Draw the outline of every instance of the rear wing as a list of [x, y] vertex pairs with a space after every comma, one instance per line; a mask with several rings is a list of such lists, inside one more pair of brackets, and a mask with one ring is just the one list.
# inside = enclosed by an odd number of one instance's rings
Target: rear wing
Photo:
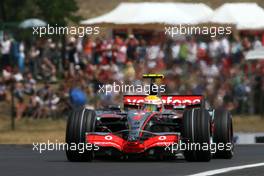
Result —
[[[165, 109], [175, 109], [177, 108], [182, 109], [187, 107], [188, 106], [200, 106], [203, 98], [201, 95], [162, 95], [161, 98]], [[145, 97], [149, 95], [124, 95], [123, 99], [124, 107], [125, 108], [137, 108], [143, 104], [144, 102]]]

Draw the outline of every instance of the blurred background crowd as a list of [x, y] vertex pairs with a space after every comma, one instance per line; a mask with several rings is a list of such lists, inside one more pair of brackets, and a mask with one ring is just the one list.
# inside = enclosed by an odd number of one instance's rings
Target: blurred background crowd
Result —
[[61, 43], [48, 38], [37, 38], [30, 42], [20, 41], [5, 31], [0, 46], [1, 51], [0, 60], [0, 101], [14, 105], [14, 112], [17, 119], [24, 117], [37, 118], [58, 118], [65, 117], [69, 111], [79, 103], [84, 103], [93, 108], [97, 108], [113, 104], [122, 105], [122, 95], [115, 93], [108, 94], [98, 93], [99, 85], [117, 83], [134, 84], [143, 84], [142, 73], [161, 73], [166, 76], [162, 83], [166, 85], [166, 94], [203, 94], [212, 106], [219, 107], [224, 106], [236, 114], [245, 114], [252, 113], [259, 114], [263, 113], [264, 95], [264, 62], [260, 60], [249, 63], [245, 61], [245, 53], [251, 49], [261, 47], [264, 43], [259, 36], [246, 35], [238, 37], [219, 37], [202, 40], [195, 36], [182, 36], [177, 38], [161, 37], [154, 34], [150, 37], [146, 38], [140, 35], [115, 35], [108, 37], [89, 38], [67, 37], [66, 46], [64, 50]]

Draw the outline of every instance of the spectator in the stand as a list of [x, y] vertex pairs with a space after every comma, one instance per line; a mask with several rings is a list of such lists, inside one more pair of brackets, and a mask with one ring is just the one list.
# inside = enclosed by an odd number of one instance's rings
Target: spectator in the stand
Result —
[[16, 82], [15, 84], [14, 95], [16, 99], [17, 97], [17, 100], [24, 100], [24, 91], [23, 84], [20, 82]]
[[119, 81], [124, 80], [124, 75], [120, 68], [113, 62], [111, 62], [110, 65], [110, 70], [112, 74], [112, 79], [115, 81], [121, 82]]
[[160, 45], [153, 40], [152, 41], [151, 39], [150, 44], [147, 48], [147, 59], [148, 63], [147, 64], [148, 68], [155, 68], [156, 66], [156, 62], [160, 52]]
[[178, 41], [174, 40], [171, 46], [172, 56], [173, 62], [175, 63], [179, 63], [179, 57], [180, 45]]
[[202, 61], [200, 60], [208, 61], [208, 52], [207, 54], [208, 48], [208, 44], [202, 41], [201, 40], [198, 44], [198, 49], [197, 54], [198, 60]]
[[243, 55], [242, 50], [243, 49], [240, 41], [239, 38], [236, 37], [234, 41], [231, 44], [231, 50], [230, 55], [231, 53], [231, 59], [233, 64], [239, 64], [241, 61]]
[[13, 70], [13, 77], [16, 82], [20, 82], [24, 81], [24, 77], [22, 73], [20, 72], [19, 71], [18, 67], [15, 67]]
[[29, 70], [33, 75], [36, 78], [39, 72], [40, 66], [40, 49], [39, 51], [35, 45], [32, 45], [29, 51], [28, 58]]
[[69, 42], [67, 48], [67, 52], [69, 53], [67, 53], [69, 64], [69, 71], [71, 76], [75, 76], [74, 75], [75, 66], [79, 64], [79, 58], [77, 52], [76, 43], [76, 39], [73, 37], [72, 36], [69, 40]]
[[11, 53], [10, 55], [12, 59], [12, 63], [11, 64], [14, 68], [14, 66], [19, 68], [18, 66], [20, 54], [19, 56], [19, 52], [20, 53], [19, 49], [19, 45], [20, 45], [18, 41], [14, 40], [12, 42], [11, 49], [10, 53]]
[[128, 62], [124, 70], [124, 73], [125, 79], [129, 81], [130, 82], [134, 80], [135, 76], [135, 70], [133, 65], [132, 62]]
[[25, 48], [24, 43], [22, 40], [19, 44], [19, 50], [18, 65], [19, 70], [22, 74], [25, 70]]
[[33, 77], [31, 73], [27, 73], [26, 78], [25, 76], [24, 87], [24, 92], [29, 95], [32, 95], [36, 90], [36, 81]]
[[12, 43], [12, 47], [11, 48], [13, 61], [12, 63], [13, 67], [14, 65], [18, 67], [19, 72], [23, 73], [25, 69], [25, 54], [24, 50], [25, 50], [24, 42], [22, 41], [15, 41], [15, 39]]
[[131, 36], [130, 34], [127, 42], [127, 56], [128, 60], [134, 61], [136, 58], [136, 51], [138, 43], [139, 42], [135, 39], [134, 35], [131, 34]]
[[96, 65], [100, 63], [101, 59], [102, 49], [102, 42], [98, 37], [95, 42], [95, 45], [93, 55], [93, 64], [97, 64]]
[[258, 36], [255, 36], [255, 38], [253, 42], [253, 48], [255, 49], [263, 46], [262, 45], [262, 44]]
[[112, 41], [110, 40], [104, 40], [102, 44], [102, 52], [103, 50], [102, 55], [102, 60], [103, 58], [102, 63], [103, 64], [110, 64], [110, 63], [112, 60]]
[[90, 38], [87, 38], [84, 45], [84, 54], [88, 61], [91, 62], [92, 60], [93, 52], [95, 45], [94, 41]]
[[137, 61], [140, 62], [144, 61], [145, 60], [147, 51], [146, 50], [146, 42], [142, 37], [139, 41], [139, 44], [136, 50], [137, 56]]
[[212, 63], [213, 62], [208, 62], [206, 65], [206, 63], [202, 61], [200, 64], [201, 64], [201, 70], [204, 75], [209, 78], [214, 77], [220, 76], [219, 75], [219, 69], [216, 64]]
[[183, 40], [185, 41], [181, 41], [179, 53], [179, 57], [180, 61], [184, 63], [186, 60], [189, 52], [188, 48], [187, 41]]
[[29, 98], [29, 102], [27, 106], [27, 108], [26, 115], [30, 117], [37, 118], [37, 114], [40, 104], [38, 102], [38, 98], [39, 98], [36, 93], [37, 92], [33, 92], [33, 93]]
[[212, 38], [208, 45], [208, 56], [215, 62], [213, 63], [218, 63], [220, 58], [220, 41], [218, 39], [214, 38]]
[[58, 105], [60, 101], [60, 97], [58, 97], [58, 95], [54, 92], [52, 92], [50, 96], [48, 98], [48, 110], [49, 116], [54, 117], [52, 118], [57, 118], [57, 115], [60, 115], [58, 114], [57, 113], [58, 108]]
[[4, 81], [0, 76], [0, 101], [2, 101], [6, 100], [7, 90], [7, 88], [5, 84], [4, 85]]
[[12, 69], [9, 65], [9, 67], [6, 67], [6, 68], [2, 70], [3, 81], [7, 83], [11, 81], [13, 77], [12, 73]]
[[50, 38], [46, 43], [46, 45], [43, 51], [42, 56], [42, 61], [41, 66], [42, 70], [42, 74], [47, 82], [48, 81], [55, 83], [57, 81], [56, 74], [56, 68], [54, 64], [52, 63], [52, 59], [55, 59], [53, 58], [52, 57], [52, 49], [54, 46], [54, 44]]
[[220, 42], [220, 51], [222, 55], [223, 58], [225, 58], [229, 56], [230, 52], [230, 45], [228, 40], [227, 37], [223, 37]]
[[34, 112], [33, 113], [33, 118], [37, 118], [36, 119], [43, 117], [45, 115], [44, 112], [44, 105], [45, 105], [44, 103], [43, 96], [41, 91], [38, 91], [37, 93], [32, 96], [30, 102], [31, 100], [30, 107], [33, 108]]
[[1, 65], [0, 69], [3, 69], [11, 65], [11, 56], [10, 58], [11, 46], [12, 45], [11, 41], [6, 33], [4, 33], [3, 40], [0, 44], [1, 52], [2, 57], [0, 59], [1, 59], [0, 61]]
[[60, 60], [60, 54], [55, 43], [53, 42], [52, 41], [49, 45], [50, 50], [48, 51], [50, 52], [49, 55], [49, 60], [53, 66], [55, 70], [54, 69], [53, 74], [52, 76], [54, 77], [51, 77], [51, 81], [56, 82], [57, 79], [56, 78], [57, 68], [59, 68]]
[[114, 57], [117, 59], [115, 60], [118, 65], [120, 66], [124, 64], [127, 60], [127, 47], [125, 43], [121, 37], [117, 36], [116, 37], [114, 43], [113, 50], [114, 48]]
[[16, 105], [16, 118], [17, 120], [21, 119], [24, 114], [26, 110], [26, 105], [23, 98], [18, 98], [18, 101]]
[[187, 43], [188, 51], [187, 57], [186, 59], [189, 63], [194, 64], [196, 62], [197, 56], [197, 45], [195, 40], [194, 37], [190, 37], [192, 38], [188, 40], [190, 41]]
[[81, 53], [83, 50], [83, 39], [78, 37], [75, 38], [77, 38], [76, 41], [76, 48], [78, 53]]
[[244, 37], [242, 42], [243, 50], [246, 51], [250, 50], [252, 47], [252, 46], [251, 42], [250, 42], [248, 37]]

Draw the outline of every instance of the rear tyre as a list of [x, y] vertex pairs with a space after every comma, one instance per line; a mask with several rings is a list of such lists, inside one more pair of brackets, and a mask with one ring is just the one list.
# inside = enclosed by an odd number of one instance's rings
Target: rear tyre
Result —
[[[86, 141], [85, 137], [86, 137], [85, 133], [88, 132], [92, 132], [94, 129], [95, 115], [95, 111], [86, 109], [87, 108], [79, 108], [81, 109], [74, 110], [70, 115], [67, 122], [66, 135], [66, 142], [68, 146], [68, 148], [66, 151], [66, 155], [68, 160], [74, 162], [78, 162], [91, 161], [93, 158], [93, 154], [92, 150], [86, 150], [86, 147], [83, 145], [86, 145]], [[74, 145], [76, 146], [76, 150], [71, 149], [70, 146], [72, 146]], [[82, 145], [82, 148], [78, 148], [78, 145]]]
[[[183, 129], [182, 136], [183, 140], [187, 147], [188, 146], [196, 146], [191, 148], [186, 147], [186, 149], [184, 152], [185, 159], [188, 161], [210, 161], [211, 157], [210, 144], [210, 139], [211, 135], [210, 130], [210, 117], [208, 111], [203, 108], [195, 108], [191, 109], [187, 109], [184, 111], [183, 120]], [[204, 144], [206, 144], [207, 148], [203, 148]]]
[[[214, 112], [214, 130], [213, 139], [214, 141], [217, 145], [218, 146], [216, 152], [214, 156], [215, 158], [226, 159], [230, 159], [232, 158], [234, 153], [233, 134], [233, 128], [232, 119], [230, 113], [226, 110], [216, 109]], [[221, 148], [219, 147], [222, 146]]]

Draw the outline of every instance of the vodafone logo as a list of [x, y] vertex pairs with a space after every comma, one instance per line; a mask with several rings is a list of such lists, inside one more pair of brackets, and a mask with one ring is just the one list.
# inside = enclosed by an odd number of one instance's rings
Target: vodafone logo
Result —
[[166, 97], [162, 98], [162, 102], [165, 104], [181, 105], [188, 105], [195, 104], [199, 104], [201, 100], [197, 98], [196, 99], [188, 98], [184, 98], [184, 97], [180, 99], [177, 99], [171, 96]]
[[112, 136], [108, 136], [110, 135], [106, 136], [105, 135], [105, 140], [112, 140]]
[[[172, 105], [184, 106], [187, 105], [199, 104], [201, 101], [202, 96], [161, 96], [163, 104]], [[144, 100], [145, 96], [126, 96], [124, 99], [124, 103], [127, 104], [139, 104], [144, 103]]]

